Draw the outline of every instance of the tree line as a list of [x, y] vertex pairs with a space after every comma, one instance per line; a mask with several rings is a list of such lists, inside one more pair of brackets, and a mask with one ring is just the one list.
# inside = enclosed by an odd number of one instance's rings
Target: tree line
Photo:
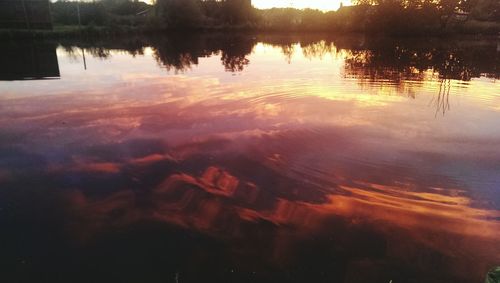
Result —
[[78, 24], [77, 7], [80, 12], [80, 24], [85, 25], [108, 26], [130, 26], [151, 29], [236, 29], [290, 31], [327, 31], [350, 32], [380, 32], [408, 34], [450, 31], [477, 33], [496, 33], [500, 31], [500, 2], [496, 0], [356, 0], [354, 6], [345, 6], [336, 11], [325, 12], [311, 9], [276, 8], [260, 10], [253, 7], [250, 0], [158, 0], [152, 5], [134, 0], [105, 0], [78, 3], [61, 0], [52, 4], [53, 19], [56, 24], [69, 25]]

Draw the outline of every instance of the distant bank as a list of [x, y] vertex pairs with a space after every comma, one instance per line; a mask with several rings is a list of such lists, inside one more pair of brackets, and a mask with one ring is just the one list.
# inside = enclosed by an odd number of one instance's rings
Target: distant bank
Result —
[[470, 34], [496, 35], [500, 33], [500, 2], [493, 0], [441, 0], [430, 2], [423, 0], [400, 1], [358, 0], [355, 6], [345, 6], [336, 11], [325, 12], [310, 9], [276, 8], [263, 10], [255, 9], [249, 0], [158, 0], [155, 5], [129, 0], [105, 0], [89, 2], [61, 1], [51, 3], [47, 0], [4, 0], [0, 9], [0, 38], [23, 38], [27, 37], [46, 38], [85, 36], [100, 36], [153, 33], [178, 30], [187, 31], [241, 31], [312, 32], [384, 34], [402, 36], [414, 36]]

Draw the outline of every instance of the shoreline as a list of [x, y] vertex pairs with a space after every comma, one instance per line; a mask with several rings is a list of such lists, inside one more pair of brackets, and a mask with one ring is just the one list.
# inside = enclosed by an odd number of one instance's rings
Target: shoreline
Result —
[[193, 34], [206, 32], [211, 33], [224, 32], [245, 33], [296, 34], [309, 33], [334, 35], [357, 34], [368, 36], [383, 36], [401, 38], [410, 37], [423, 38], [442, 37], [451, 38], [459, 36], [490, 37], [496, 37], [500, 36], [500, 23], [497, 23], [498, 29], [491, 30], [475, 31], [467, 30], [463, 31], [451, 30], [431, 30], [400, 32], [396, 32], [372, 31], [368, 32], [354, 29], [347, 31], [334, 30], [322, 28], [300, 29], [280, 29], [269, 27], [235, 26], [207, 27], [203, 28], [165, 29], [154, 29], [143, 27], [119, 26], [114, 27], [104, 26], [56, 26], [51, 30], [35, 30], [13, 29], [0, 29], [0, 39], [8, 39], [12, 40], [25, 39], [54, 39], [77, 38], [83, 38], [118, 37], [130, 35], [137, 36], [146, 36], [163, 34], [182, 33], [188, 32]]

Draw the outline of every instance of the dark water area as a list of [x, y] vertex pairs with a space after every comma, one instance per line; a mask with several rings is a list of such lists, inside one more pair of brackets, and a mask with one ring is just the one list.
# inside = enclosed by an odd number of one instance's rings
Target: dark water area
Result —
[[93, 41], [25, 42], [0, 42], [0, 259], [0, 282], [483, 282], [488, 270], [500, 264], [500, 51], [497, 39], [402, 39], [347, 36], [268, 34], [176, 34], [159, 37], [113, 38]]

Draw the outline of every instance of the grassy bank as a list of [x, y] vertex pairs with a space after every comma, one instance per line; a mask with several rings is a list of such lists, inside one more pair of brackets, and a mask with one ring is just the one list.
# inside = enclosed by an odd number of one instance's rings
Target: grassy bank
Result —
[[387, 35], [404, 37], [425, 36], [483, 35], [497, 35], [500, 31], [500, 23], [492, 22], [471, 21], [458, 26], [456, 26], [445, 29], [436, 29], [421, 27], [413, 29], [401, 29], [389, 32], [383, 31], [366, 31], [361, 28], [339, 29], [333, 29], [321, 27], [311, 27], [289, 26], [285, 27], [275, 26], [249, 25], [240, 25], [236, 26], [226, 25], [220, 25], [208, 27], [174, 28], [154, 28], [143, 26], [96, 26], [92, 25], [88, 26], [60, 25], [54, 26], [53, 30], [32, 30], [10, 29], [0, 29], [0, 39], [46, 39], [77, 38], [81, 37], [88, 38], [97, 37], [158, 34], [172, 32], [198, 32], [202, 31], [215, 32], [219, 31], [230, 32], [239, 32], [243, 31], [254, 32], [296, 32], [300, 33], [305, 32], [318, 32], [334, 34], [359, 33], [363, 33], [373, 35]]
[[143, 27], [125, 26], [85, 26], [63, 25], [57, 25], [51, 30], [32, 30], [10, 29], [0, 29], [0, 39], [46, 39], [77, 38], [92, 38], [113, 36], [140, 35], [154, 34], [162, 31], [160, 30]]

